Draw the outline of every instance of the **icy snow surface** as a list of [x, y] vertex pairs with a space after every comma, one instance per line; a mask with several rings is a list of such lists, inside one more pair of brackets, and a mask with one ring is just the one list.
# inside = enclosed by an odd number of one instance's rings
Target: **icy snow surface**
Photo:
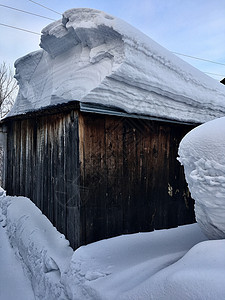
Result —
[[188, 133], [183, 139], [180, 144], [178, 153], [179, 155], [179, 160], [184, 166], [185, 174], [192, 197], [195, 199], [195, 212], [197, 221], [207, 236], [213, 239], [225, 238], [225, 116], [211, 121], [197, 127]]
[[65, 12], [62, 19], [51, 24], [43, 29], [40, 46], [44, 49], [29, 54], [17, 60], [15, 64], [16, 68], [16, 76], [20, 88], [16, 102], [8, 117], [75, 100], [117, 108], [129, 113], [133, 113], [181, 121], [201, 123], [225, 115], [225, 87], [177, 57], [132, 26], [121, 20], [103, 12], [92, 9], [72, 9]]

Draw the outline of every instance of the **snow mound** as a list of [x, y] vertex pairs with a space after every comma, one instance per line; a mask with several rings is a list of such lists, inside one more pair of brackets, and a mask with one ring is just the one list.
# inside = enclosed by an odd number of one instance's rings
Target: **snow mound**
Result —
[[61, 277], [69, 265], [73, 252], [72, 248], [69, 247], [69, 242], [65, 239], [64, 235], [60, 234], [51, 223], [29, 199], [22, 197], [11, 197], [2, 195], [0, 205], [7, 230], [10, 242], [17, 255], [20, 259], [30, 278], [36, 299], [44, 299], [48, 300], [59, 299], [67, 299], [64, 288], [61, 282]]
[[[225, 259], [224, 261], [225, 244], [225, 240], [220, 240], [216, 241], [207, 241], [200, 243], [195, 246], [182, 258], [177, 262], [159, 272], [151, 278], [147, 285], [142, 286], [143, 289], [150, 292], [148, 297], [139, 299], [164, 300], [191, 300], [195, 299], [202, 300], [211, 300], [224, 299], [225, 291]], [[125, 298], [128, 299], [135, 299], [133, 298]]]
[[67, 103], [71, 101], [77, 101], [114, 108], [130, 113], [138, 114], [180, 121], [200, 123], [225, 115], [225, 87], [177, 57], [135, 28], [123, 21], [98, 10], [81, 8], [68, 10], [64, 13], [62, 19], [51, 24], [43, 29], [40, 46], [44, 49], [28, 54], [15, 62], [17, 80], [20, 88], [15, 104], [7, 117], [23, 114], [59, 104]]
[[5, 225], [13, 248], [24, 263], [32, 281], [36, 299], [54, 300], [59, 299], [64, 300], [68, 299], [75, 300], [85, 299], [90, 300], [138, 300], [156, 300], [191, 300], [195, 299], [210, 300], [223, 299], [225, 294], [225, 262], [224, 258], [225, 246], [225, 240], [208, 241], [197, 224], [187, 225], [167, 230], [161, 230], [148, 233], [142, 233], [126, 235], [104, 240], [81, 247], [73, 252], [65, 239], [52, 225], [40, 211], [29, 199], [22, 197], [8, 197], [0, 188], [0, 221], [6, 219]]
[[185, 175], [192, 196], [195, 200], [195, 212], [197, 221], [206, 235], [212, 239], [218, 239], [225, 238], [225, 165], [225, 117], [223, 117], [206, 123], [197, 127], [188, 133], [183, 139], [180, 144], [178, 153], [179, 157], [178, 159], [184, 167]]
[[150, 291], [147, 287], [144, 291], [141, 286], [150, 279], [154, 274], [180, 259], [189, 249], [197, 243], [207, 239], [201, 232], [197, 224], [192, 224], [169, 230], [161, 230], [148, 233], [141, 233], [122, 236], [104, 240], [81, 247], [75, 251], [68, 270], [62, 280], [65, 286], [70, 299], [95, 299], [102, 300], [129, 299], [138, 300], [136, 299], [149, 300]]

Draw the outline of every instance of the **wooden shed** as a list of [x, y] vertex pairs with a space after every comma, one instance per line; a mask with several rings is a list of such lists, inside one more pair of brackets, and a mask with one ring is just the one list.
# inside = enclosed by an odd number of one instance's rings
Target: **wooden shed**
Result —
[[[194, 203], [189, 194], [182, 169], [176, 158], [179, 143], [183, 136], [196, 125], [223, 114], [225, 110], [221, 105], [218, 109], [203, 100], [212, 95], [220, 87], [214, 81], [185, 63], [128, 24], [102, 12], [88, 9], [78, 9], [65, 12], [62, 20], [51, 24], [43, 30], [41, 44], [42, 50], [29, 54], [16, 62], [16, 75], [20, 88], [15, 105], [3, 122], [7, 132], [5, 189], [9, 195], [23, 195], [30, 198], [69, 240], [74, 248], [101, 239], [123, 234], [173, 227], [194, 222]], [[220, 89], [217, 96], [218, 104], [223, 95]]]

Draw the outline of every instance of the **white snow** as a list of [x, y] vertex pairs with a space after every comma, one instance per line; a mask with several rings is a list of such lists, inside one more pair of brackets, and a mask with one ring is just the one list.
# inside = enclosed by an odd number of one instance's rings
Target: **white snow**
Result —
[[9, 243], [8, 237], [6, 233], [4, 228], [0, 225], [0, 242], [1, 240], [0, 247], [0, 299], [5, 300], [22, 300], [27, 299], [31, 300], [35, 299], [34, 296], [30, 281], [24, 272], [22, 267]]
[[22, 197], [8, 197], [0, 190], [0, 233], [1, 237], [0, 254], [0, 299], [34, 299], [31, 286], [25, 274], [30, 278], [36, 299], [47, 300], [63, 299], [78, 300], [87, 299], [96, 300], [187, 300], [214, 300], [223, 299], [225, 294], [225, 262], [224, 258], [225, 246], [225, 240], [209, 241], [199, 228], [198, 224], [187, 225], [172, 229], [126, 235], [104, 240], [81, 247], [73, 252], [64, 237], [58, 232], [41, 212], [29, 199]]
[[[111, 299], [149, 299], [150, 291], [147, 287], [153, 275], [180, 259], [191, 247], [197, 243], [206, 239], [199, 229], [197, 224], [180, 227], [175, 229], [155, 231], [150, 233], [141, 233], [116, 237], [111, 239], [101, 241], [82, 247], [75, 251], [66, 277], [65, 282], [70, 299]], [[147, 284], [144, 290], [142, 288], [143, 284]]]
[[[206, 241], [198, 244], [188, 251], [185, 256], [175, 263], [157, 273], [151, 278], [149, 282], [143, 284], [141, 287], [144, 291], [142, 295], [146, 295], [135, 299], [163, 300], [220, 300], [224, 299], [225, 291], [225, 261], [224, 257], [225, 245], [225, 240], [218, 240], [216, 241]], [[126, 299], [134, 299], [136, 297], [123, 298]], [[149, 298], [147, 296], [149, 292]]]
[[[15, 300], [13, 299], [23, 300], [27, 299], [31, 300], [35, 299], [34, 296], [30, 281], [24, 272], [22, 267], [11, 246], [6, 232], [6, 217], [2, 213], [1, 207], [0, 209], [0, 299], [5, 300]], [[4, 197], [4, 192], [0, 187], [0, 197]]]
[[69, 102], [74, 100], [102, 105], [121, 109], [127, 112], [181, 121], [201, 123], [225, 115], [225, 87], [180, 59], [145, 35], [124, 21], [97, 10], [91, 9], [72, 9], [65, 12], [62, 19], [51, 24], [43, 29], [40, 46], [44, 49], [30, 54], [16, 61], [16, 76], [20, 88], [16, 102], [8, 117], [22, 114], [55, 105]]
[[[2, 196], [0, 202], [0, 206], [2, 210], [2, 217], [5, 223], [10, 243], [20, 260], [31, 282], [36, 299], [67, 299], [64, 293], [64, 289], [60, 281], [61, 275], [68, 268], [73, 252], [72, 248], [69, 247], [69, 243], [62, 234], [61, 234], [55, 229], [51, 223], [29, 199], [22, 197], [14, 197]], [[30, 299], [30, 297], [22, 299]]]
[[178, 153], [179, 155], [179, 160], [184, 167], [186, 179], [192, 196], [195, 200], [195, 212], [197, 221], [207, 236], [212, 239], [216, 239], [225, 238], [225, 173], [225, 116], [211, 121], [197, 127], [188, 133], [183, 139], [180, 144]]

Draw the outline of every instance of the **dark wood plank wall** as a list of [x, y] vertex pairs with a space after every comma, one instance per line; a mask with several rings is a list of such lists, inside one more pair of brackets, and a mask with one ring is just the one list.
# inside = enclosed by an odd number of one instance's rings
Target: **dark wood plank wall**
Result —
[[71, 113], [63, 113], [55, 115], [50, 115], [31, 119], [12, 121], [8, 122], [8, 136], [7, 179], [6, 188], [9, 195], [20, 195], [29, 197], [43, 212], [57, 228], [60, 232], [64, 233], [70, 241], [72, 246], [76, 249], [80, 244], [80, 218], [79, 209], [80, 205], [79, 182], [78, 129], [78, 114], [73, 110]]
[[34, 202], [53, 223], [59, 231], [65, 234], [74, 248], [100, 239], [114, 236], [125, 233], [131, 233], [175, 226], [194, 222], [194, 216], [193, 201], [190, 197], [181, 167], [176, 159], [178, 146], [181, 138], [193, 127], [168, 123], [77, 112], [77, 110], [45, 116], [37, 116], [32, 119], [8, 121], [8, 139], [7, 174], [6, 187], [9, 195], [23, 195], [31, 198]]
[[81, 167], [81, 188], [83, 192], [81, 198], [81, 231], [82, 243], [87, 243], [107, 237], [111, 237], [119, 234], [173, 227], [184, 224], [193, 223], [195, 220], [193, 207], [194, 203], [188, 191], [182, 168], [176, 159], [179, 142], [186, 133], [193, 128], [191, 126], [144, 120], [91, 114], [81, 114], [79, 120], [80, 151]]

